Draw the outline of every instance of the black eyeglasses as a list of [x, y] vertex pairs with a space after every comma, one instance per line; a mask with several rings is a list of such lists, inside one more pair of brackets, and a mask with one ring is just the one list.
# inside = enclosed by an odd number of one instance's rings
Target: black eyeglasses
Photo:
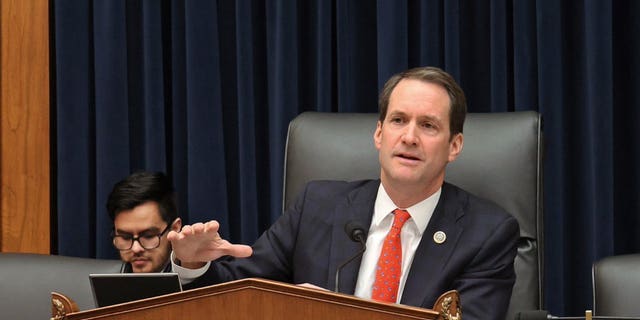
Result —
[[138, 241], [141, 247], [147, 250], [154, 249], [159, 247], [161, 241], [161, 237], [170, 230], [171, 224], [168, 224], [166, 228], [159, 234], [144, 234], [134, 237], [131, 235], [113, 235], [113, 244], [118, 250], [122, 251], [131, 249], [135, 241]]

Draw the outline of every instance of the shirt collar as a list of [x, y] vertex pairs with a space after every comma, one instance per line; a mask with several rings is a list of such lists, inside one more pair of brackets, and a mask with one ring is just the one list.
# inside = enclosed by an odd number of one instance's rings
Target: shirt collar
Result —
[[[408, 208], [400, 208], [407, 210], [410, 214], [420, 233], [420, 236], [424, 232], [439, 200], [442, 188], [439, 188], [436, 192], [427, 198]], [[378, 226], [382, 221], [386, 217], [398, 208], [391, 199], [381, 183], [380, 182], [374, 207], [374, 215], [372, 219], [372, 226]]]

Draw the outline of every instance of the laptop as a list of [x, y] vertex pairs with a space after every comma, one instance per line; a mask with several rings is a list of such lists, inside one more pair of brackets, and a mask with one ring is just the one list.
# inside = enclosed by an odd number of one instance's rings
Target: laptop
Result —
[[96, 307], [103, 307], [116, 304], [183, 291], [177, 273], [117, 273], [115, 274], [90, 274], [89, 276], [94, 300]]

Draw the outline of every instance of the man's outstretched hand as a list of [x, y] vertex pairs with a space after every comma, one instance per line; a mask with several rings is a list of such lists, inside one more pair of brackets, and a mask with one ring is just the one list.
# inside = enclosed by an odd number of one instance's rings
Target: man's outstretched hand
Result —
[[228, 255], [240, 258], [252, 256], [252, 247], [245, 245], [232, 244], [221, 238], [218, 232], [219, 228], [219, 223], [214, 220], [204, 223], [196, 223], [192, 225], [185, 225], [180, 232], [170, 231], [166, 238], [171, 242], [175, 257], [180, 261], [181, 266], [188, 268], [198, 268], [204, 266], [206, 262], [215, 260], [223, 256]]

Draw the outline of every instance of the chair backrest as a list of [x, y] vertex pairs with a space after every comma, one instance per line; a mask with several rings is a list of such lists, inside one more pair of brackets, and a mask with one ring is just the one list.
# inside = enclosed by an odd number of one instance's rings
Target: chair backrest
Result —
[[89, 273], [119, 273], [123, 263], [119, 260], [114, 260], [83, 258], [53, 255], [21, 253], [0, 253], [0, 291], [5, 296], [0, 301], [1, 319], [49, 319], [51, 315], [51, 292], [55, 291], [63, 294], [75, 301], [81, 311], [95, 308], [89, 278]]
[[[464, 145], [462, 153], [455, 162], [448, 164], [446, 180], [478, 196], [495, 202], [516, 217], [519, 222], [521, 235], [515, 265], [517, 279], [513, 291], [507, 319], [513, 319], [516, 312], [543, 308], [543, 271], [542, 144], [541, 117], [536, 111], [501, 113], [468, 113], [464, 128]], [[377, 152], [373, 144], [373, 135], [377, 121], [378, 114], [334, 113], [305, 112], [290, 122], [287, 140], [284, 169], [283, 207], [287, 208], [308, 181], [322, 179], [347, 181], [379, 178], [380, 170]]]
[[593, 298], [593, 314], [598, 316], [635, 317], [640, 317], [640, 303], [638, 303], [638, 294], [640, 291], [640, 254], [630, 254], [628, 255], [623, 255], [607, 257], [594, 263], [592, 270]]

